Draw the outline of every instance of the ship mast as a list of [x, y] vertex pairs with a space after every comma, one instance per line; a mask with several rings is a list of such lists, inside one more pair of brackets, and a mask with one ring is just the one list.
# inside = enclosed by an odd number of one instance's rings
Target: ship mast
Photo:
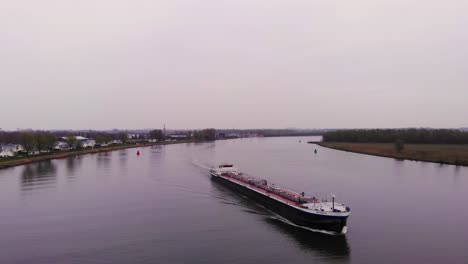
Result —
[[332, 211], [336, 210], [334, 208], [335, 195], [332, 194]]

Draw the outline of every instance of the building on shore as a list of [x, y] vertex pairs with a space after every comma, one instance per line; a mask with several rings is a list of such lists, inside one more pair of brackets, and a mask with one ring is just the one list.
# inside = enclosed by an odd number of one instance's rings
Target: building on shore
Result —
[[65, 142], [60, 141], [58, 142], [57, 142], [53, 149], [53, 150], [58, 151], [65, 151], [70, 150], [70, 148], [69, 144]]
[[[81, 141], [89, 139], [88, 138], [81, 136], [74, 136], [77, 141]], [[61, 137], [57, 139], [59, 140], [57, 141], [61, 141], [64, 142], [69, 138], [67, 137]]]
[[189, 138], [188, 135], [171, 135], [170, 134], [169, 139], [172, 141], [187, 140]]
[[0, 145], [0, 158], [7, 158], [17, 156], [15, 155], [19, 152], [24, 152], [25, 150], [23, 146], [19, 144], [6, 144], [4, 145]]
[[87, 140], [82, 140], [80, 143], [81, 147], [84, 148], [91, 148], [95, 147], [96, 143], [96, 141], [92, 139], [85, 139]]
[[[97, 142], [93, 139], [91, 139], [81, 136], [75, 136], [75, 140], [77, 141], [77, 144], [79, 147], [86, 148], [90, 147], [91, 148], [95, 147], [96, 143]], [[58, 140], [58, 142], [55, 149], [58, 150], [68, 150], [72, 147], [67, 144], [59, 144], [62, 143], [66, 143], [68, 138], [69, 137], [60, 137]]]

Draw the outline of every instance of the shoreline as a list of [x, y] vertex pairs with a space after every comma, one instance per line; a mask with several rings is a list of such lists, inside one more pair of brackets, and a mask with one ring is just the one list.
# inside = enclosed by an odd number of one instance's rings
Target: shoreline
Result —
[[70, 151], [58, 152], [54, 152], [49, 154], [37, 155], [22, 157], [17, 159], [9, 160], [4, 161], [0, 160], [0, 170], [12, 167], [19, 166], [42, 161], [58, 159], [67, 158], [67, 157], [105, 152], [113, 151], [117, 150], [134, 148], [154, 146], [161, 145], [166, 145], [188, 143], [194, 143], [197, 141], [191, 140], [187, 140], [183, 141], [179, 141], [155, 143], [150, 143], [138, 145], [120, 145], [108, 147], [103, 147], [90, 149], [86, 149]]
[[[402, 153], [398, 153], [393, 150], [393, 144], [387, 144], [388, 146], [386, 149], [382, 148], [379, 149], [377, 148], [367, 150], [367, 151], [360, 147], [368, 145], [368, 146], [377, 145], [384, 145], [384, 143], [381, 144], [377, 143], [376, 144], [370, 143], [356, 143], [318, 142], [310, 141], [309, 144], [315, 144], [326, 148], [348, 152], [360, 154], [376, 156], [380, 157], [391, 158], [399, 160], [403, 160], [416, 161], [427, 162], [439, 164], [461, 166], [468, 166], [468, 160], [458, 159], [453, 160], [446, 156], [441, 155], [434, 157], [426, 158], [421, 156], [427, 155], [429, 151], [418, 150], [408, 151], [404, 150]], [[426, 144], [421, 144], [422, 147], [429, 146]], [[415, 144], [411, 144], [409, 147], [417, 145]], [[438, 151], [433, 151], [434, 154]]]

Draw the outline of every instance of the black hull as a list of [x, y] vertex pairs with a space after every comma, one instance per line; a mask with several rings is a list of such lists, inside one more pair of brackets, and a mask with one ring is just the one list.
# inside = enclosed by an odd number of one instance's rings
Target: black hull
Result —
[[223, 184], [245, 196], [278, 215], [286, 219], [296, 225], [312, 229], [328, 231], [337, 233], [341, 233], [347, 222], [347, 217], [326, 216], [310, 213], [308, 213], [279, 201], [238, 184], [230, 181], [222, 177], [212, 175], [212, 179]]

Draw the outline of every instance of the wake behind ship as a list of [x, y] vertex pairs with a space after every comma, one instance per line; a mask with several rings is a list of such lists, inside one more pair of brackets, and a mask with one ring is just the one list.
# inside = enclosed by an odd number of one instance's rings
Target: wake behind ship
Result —
[[310, 197], [288, 190], [274, 186], [263, 179], [257, 179], [239, 172], [237, 168], [231, 164], [223, 164], [216, 168], [210, 171], [212, 179], [220, 182], [235, 190], [271, 211], [286, 219], [296, 225], [309, 229], [327, 231], [344, 235], [347, 231], [347, 219], [350, 214], [350, 208], [342, 204], [335, 202], [333, 197], [331, 202], [325, 201], [321, 201], [314, 197]]

